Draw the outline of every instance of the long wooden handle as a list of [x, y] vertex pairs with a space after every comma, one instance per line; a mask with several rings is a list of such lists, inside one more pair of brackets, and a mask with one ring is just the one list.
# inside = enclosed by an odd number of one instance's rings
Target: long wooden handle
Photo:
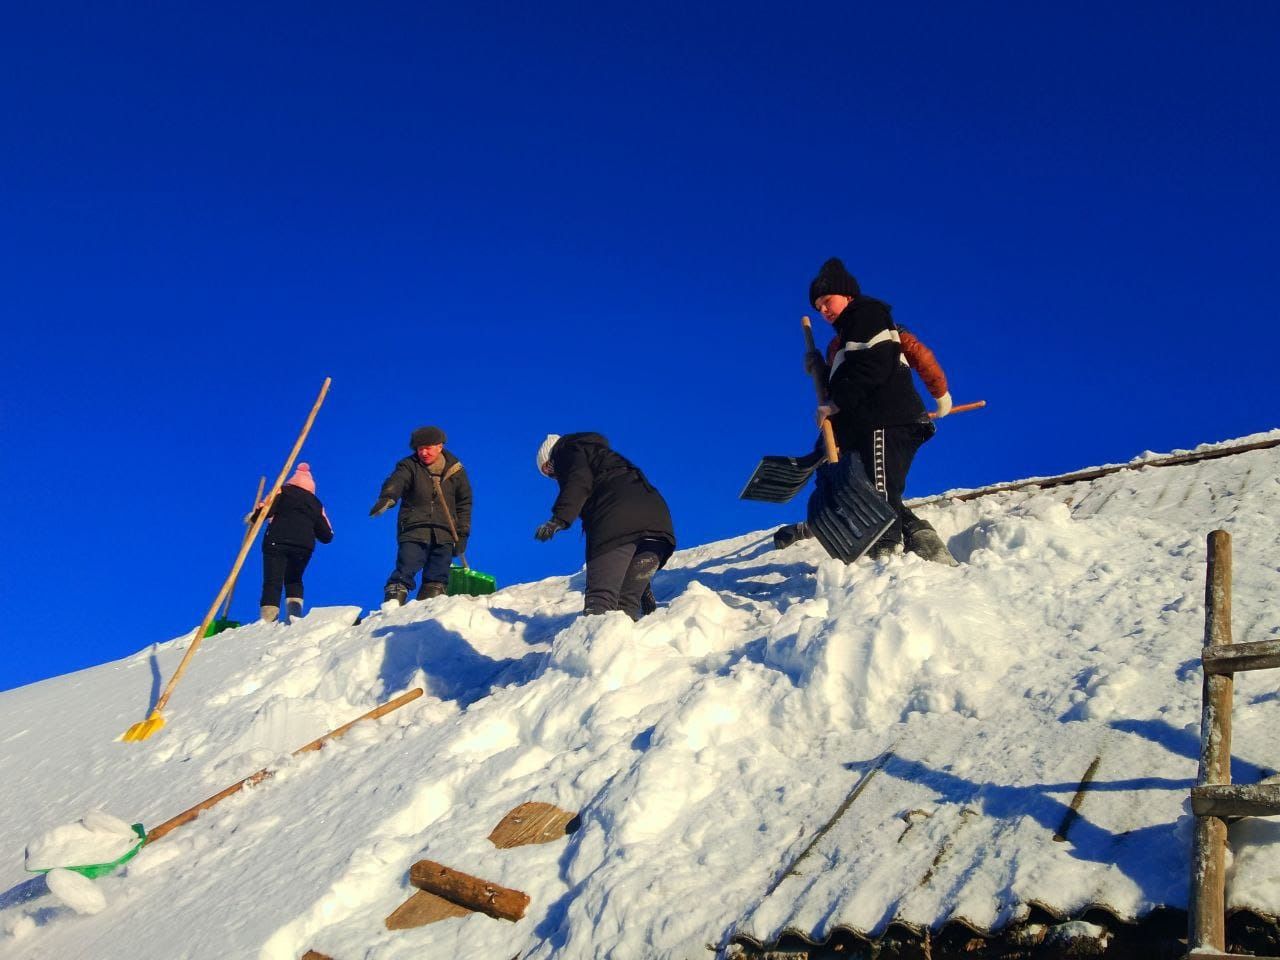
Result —
[[[451, 513], [445, 500], [441, 480], [432, 474], [432, 480], [436, 490], [437, 498], [444, 512], [451, 534], [454, 539], [456, 545], [459, 541], [457, 530]], [[460, 552], [459, 556], [464, 569], [468, 569], [467, 561], [464, 554]]]
[[[200, 813], [244, 789], [272, 776], [275, 771], [270, 768], [264, 768], [186, 810], [149, 831], [145, 842], [151, 843], [196, 818]], [[352, 721], [293, 751], [293, 756], [320, 749], [324, 744], [342, 736], [355, 724], [368, 720], [375, 720], [422, 696], [423, 688], [416, 688], [364, 714]]]
[[[839, 460], [839, 452], [829, 420], [824, 420], [821, 425], [821, 432], [828, 461], [834, 463]], [[811, 373], [817, 394], [818, 404], [824, 404], [828, 400], [826, 384], [823, 369], [815, 365]], [[807, 348], [811, 352], [817, 352], [809, 316], [803, 316], [801, 320]]]
[[[220, 614], [220, 619], [226, 620], [238, 580], [238, 576], [232, 582], [230, 590], [228, 592]], [[266, 478], [261, 476], [258, 483], [257, 488], [251, 508], [251, 512], [256, 509], [261, 500]], [[251, 523], [246, 523], [246, 537], [248, 534], [248, 529]]]
[[[947, 415], [983, 408], [986, 404], [985, 400], [979, 401], [953, 406]], [[927, 415], [932, 419], [938, 419], [938, 414], [935, 412], [931, 412]]]
[[157, 714], [163, 709], [194, 654], [202, 642], [204, 635], [235, 580], [253, 542], [264, 523], [273, 501], [291, 470], [330, 387], [331, 379], [326, 377], [316, 400], [280, 474], [276, 480], [244, 539], [231, 571], [208, 610], [182, 660], [153, 709], [153, 714]]

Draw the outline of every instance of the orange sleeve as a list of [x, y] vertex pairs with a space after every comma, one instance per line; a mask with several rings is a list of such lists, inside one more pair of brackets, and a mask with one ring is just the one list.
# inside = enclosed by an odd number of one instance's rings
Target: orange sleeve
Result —
[[900, 329], [900, 346], [909, 364], [920, 376], [932, 397], [937, 398], [948, 392], [946, 376], [932, 351], [911, 333]]

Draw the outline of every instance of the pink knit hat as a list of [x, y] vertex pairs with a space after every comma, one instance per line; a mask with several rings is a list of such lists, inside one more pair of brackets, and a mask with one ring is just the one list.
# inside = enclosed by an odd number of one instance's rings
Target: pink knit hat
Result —
[[310, 467], [307, 462], [298, 464], [294, 475], [286, 481], [286, 485], [292, 485], [297, 486], [313, 494], [315, 493], [315, 482], [310, 471]]

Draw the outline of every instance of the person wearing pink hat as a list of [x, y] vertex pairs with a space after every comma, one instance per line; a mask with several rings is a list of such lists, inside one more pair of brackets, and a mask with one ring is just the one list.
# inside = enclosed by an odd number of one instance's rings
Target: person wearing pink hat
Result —
[[333, 530], [321, 502], [315, 495], [315, 482], [308, 463], [300, 463], [272, 502], [263, 541], [263, 587], [261, 597], [261, 619], [273, 623], [279, 615], [281, 591], [285, 594], [287, 613], [291, 619], [302, 615], [304, 597], [302, 578], [317, 541], [328, 544], [333, 538]]

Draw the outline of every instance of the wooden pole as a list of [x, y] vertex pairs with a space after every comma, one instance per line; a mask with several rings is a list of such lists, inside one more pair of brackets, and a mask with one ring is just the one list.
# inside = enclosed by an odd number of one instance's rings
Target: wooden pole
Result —
[[331, 379], [326, 377], [317, 398], [281, 471], [244, 539], [231, 571], [207, 612], [183, 658], [152, 711], [153, 716], [159, 714], [167, 703], [176, 685], [185, 672], [192, 657], [201, 644], [204, 635], [235, 580], [252, 544], [263, 524], [273, 502], [294, 464], [330, 387]]
[[415, 886], [469, 909], [514, 922], [522, 918], [530, 901], [528, 895], [520, 891], [504, 887], [452, 869], [430, 860], [422, 860], [413, 864], [410, 871], [410, 882]]
[[[220, 619], [226, 620], [238, 580], [238, 576], [232, 582], [230, 590], [229, 590], [220, 615]], [[265, 476], [261, 476], [259, 480], [251, 509], [251, 511], [256, 510], [261, 499], [266, 480]], [[250, 527], [251, 523], [246, 523], [246, 528]], [[248, 529], [246, 529], [246, 537], [248, 533]]]
[[[839, 460], [839, 452], [829, 420], [824, 420], [820, 428], [828, 461], [834, 463]], [[818, 403], [823, 404], [828, 402], [827, 389], [824, 374], [824, 367], [814, 366], [810, 372], [814, 382]], [[804, 315], [801, 320], [807, 349], [810, 353], [818, 353], [813, 335], [810, 318]]]
[[[1194, 834], [1188, 916], [1188, 946], [1190, 950], [1204, 949], [1225, 950], [1225, 856], [1227, 829], [1224, 819], [1214, 816], [1197, 816]], [[1233, 686], [1233, 675], [1216, 675], [1205, 672], [1203, 680], [1201, 752], [1197, 785], [1222, 785], [1231, 783], [1231, 717]], [[1230, 535], [1221, 529], [1209, 533], [1206, 586], [1205, 646], [1224, 646], [1232, 643], [1231, 618], [1231, 556]]]
[[[148, 844], [161, 838], [173, 830], [193, 820], [202, 812], [244, 789], [272, 776], [275, 771], [270, 768], [264, 768], [188, 809], [147, 832], [146, 840]], [[375, 720], [422, 696], [423, 688], [416, 688], [364, 714], [352, 721], [295, 750], [292, 756], [320, 749], [328, 742], [341, 737], [355, 724], [368, 720]]]
[[[951, 408], [948, 415], [958, 413], [970, 411], [983, 408], [986, 404], [985, 400], [977, 401], [956, 405]], [[937, 412], [928, 412], [929, 419], [939, 419]]]

